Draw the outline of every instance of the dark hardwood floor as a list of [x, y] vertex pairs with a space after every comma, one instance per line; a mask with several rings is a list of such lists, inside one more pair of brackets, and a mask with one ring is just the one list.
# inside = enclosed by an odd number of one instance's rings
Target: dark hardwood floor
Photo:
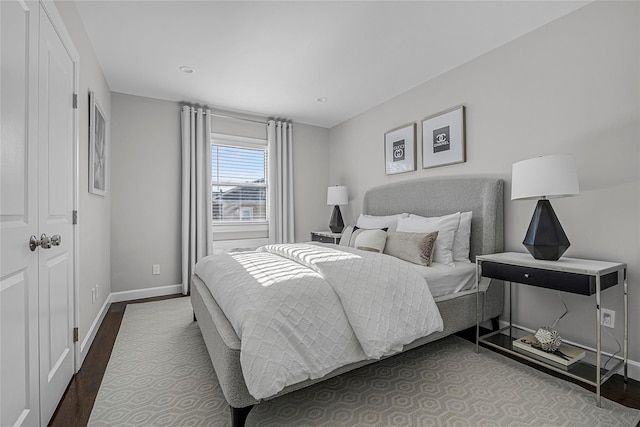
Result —
[[124, 315], [125, 308], [127, 304], [139, 303], [181, 297], [182, 293], [174, 295], [136, 300], [137, 301], [112, 303], [97, 333], [80, 370], [72, 379], [48, 426], [61, 427], [86, 426], [94, 403]]
[[[182, 294], [126, 302], [112, 303], [97, 333], [81, 369], [72, 379], [49, 425], [56, 427], [63, 427], [86, 426], [106, 368], [124, 313], [127, 304], [139, 303], [172, 298], [182, 297]], [[632, 408], [640, 409], [640, 382], [630, 379], [626, 385], [621, 375], [615, 375], [602, 386], [602, 396]], [[475, 328], [457, 334], [475, 343]], [[535, 366], [552, 375], [558, 374]], [[578, 383], [588, 389], [593, 389], [588, 386]]]

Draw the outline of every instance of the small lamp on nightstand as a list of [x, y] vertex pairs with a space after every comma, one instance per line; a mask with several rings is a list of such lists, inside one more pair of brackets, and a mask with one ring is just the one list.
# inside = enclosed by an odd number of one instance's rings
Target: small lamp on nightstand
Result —
[[550, 155], [533, 158], [514, 163], [512, 167], [512, 189], [511, 200], [528, 199], [539, 199], [524, 240], [523, 244], [535, 259], [557, 261], [570, 245], [569, 241], [548, 199], [578, 195], [579, 187], [575, 163], [573, 157], [568, 155]]
[[344, 225], [343, 219], [340, 210], [339, 205], [344, 205], [348, 204], [347, 186], [337, 186], [328, 187], [327, 196], [327, 205], [334, 205], [334, 206], [329, 225], [330, 230], [334, 233], [338, 233], [342, 232]]

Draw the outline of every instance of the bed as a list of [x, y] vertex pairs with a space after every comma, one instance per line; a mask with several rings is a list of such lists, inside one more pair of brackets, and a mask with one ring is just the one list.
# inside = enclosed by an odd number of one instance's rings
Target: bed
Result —
[[[375, 216], [384, 216], [405, 212], [426, 217], [437, 217], [457, 212], [472, 211], [469, 253], [471, 263], [475, 262], [475, 255], [495, 253], [503, 251], [503, 182], [497, 178], [468, 176], [464, 177], [430, 178], [399, 182], [369, 189], [364, 195], [362, 213]], [[377, 361], [381, 358], [392, 357], [392, 353], [381, 352], [373, 359], [360, 360], [337, 367], [318, 378], [308, 379], [286, 386], [276, 393], [257, 399], [249, 391], [243, 375], [240, 350], [242, 343], [234, 327], [221, 308], [202, 278], [195, 273], [191, 281], [191, 298], [195, 319], [198, 323], [219, 382], [231, 410], [232, 426], [243, 426], [251, 408], [260, 401], [274, 398]], [[501, 282], [487, 280], [480, 283], [481, 291], [478, 295], [474, 289], [439, 295], [433, 299], [442, 320], [441, 330], [417, 338], [401, 346], [402, 352], [428, 343], [476, 325], [476, 310], [482, 322], [492, 320], [495, 324], [503, 309], [503, 286]]]

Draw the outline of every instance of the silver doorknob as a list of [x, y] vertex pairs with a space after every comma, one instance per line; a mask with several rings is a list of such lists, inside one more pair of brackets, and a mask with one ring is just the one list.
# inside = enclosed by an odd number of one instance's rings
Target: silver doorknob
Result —
[[51, 245], [54, 246], [59, 246], [61, 243], [61, 236], [59, 235], [55, 235], [51, 236]]
[[43, 233], [40, 238], [40, 245], [43, 249], [47, 249], [51, 248], [52, 244], [51, 242], [51, 238], [47, 236]]
[[59, 246], [61, 243], [61, 235], [54, 235], [50, 237], [43, 233], [39, 239], [34, 235], [31, 236], [29, 242], [29, 247], [31, 251], [35, 251], [39, 245], [44, 249], [48, 249], [54, 246]]
[[29, 247], [31, 251], [35, 251], [36, 249], [40, 244], [40, 240], [35, 237], [37, 236], [33, 235], [30, 238], [29, 243]]

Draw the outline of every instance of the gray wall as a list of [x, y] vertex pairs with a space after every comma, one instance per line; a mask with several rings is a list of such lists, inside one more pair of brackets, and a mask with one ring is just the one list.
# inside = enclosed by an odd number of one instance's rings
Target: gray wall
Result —
[[[581, 189], [579, 197], [552, 200], [552, 204], [572, 244], [565, 256], [624, 262], [629, 265], [631, 341], [631, 358], [640, 363], [640, 344], [637, 327], [640, 323], [640, 293], [633, 291], [640, 280], [640, 181], [639, 177], [640, 105], [639, 74], [640, 4], [636, 2], [596, 2], [520, 38], [337, 126], [330, 131], [330, 178], [349, 187], [351, 201], [345, 212], [345, 220], [353, 222], [361, 208], [363, 191], [375, 185], [427, 176], [464, 175], [478, 174], [496, 176], [506, 180], [505, 233], [507, 251], [525, 251], [521, 243], [535, 206], [535, 201], [510, 201], [511, 163], [540, 155], [557, 153], [572, 154], [576, 159]], [[466, 105], [467, 163], [421, 170], [421, 119], [459, 104]], [[418, 124], [418, 171], [389, 176], [384, 173], [383, 134], [411, 121]], [[517, 292], [516, 322], [531, 328], [551, 324], [564, 310], [556, 292], [520, 287]], [[585, 297], [564, 295], [570, 312], [559, 324], [560, 332], [569, 339], [595, 346], [595, 300]], [[622, 339], [622, 286], [603, 291], [603, 307], [616, 310], [616, 337]], [[607, 350], [617, 350], [615, 342], [603, 333], [603, 344]]]
[[[112, 135], [111, 140], [112, 178], [111, 275], [113, 292], [151, 288], [181, 283], [180, 251], [181, 177], [180, 116], [178, 103], [123, 94], [114, 92], [112, 96]], [[160, 275], [152, 275], [153, 264], [160, 264]]]
[[[112, 99], [111, 142], [112, 146], [111, 266], [112, 292], [136, 290], [179, 284], [181, 280], [181, 254], [180, 250], [181, 194], [180, 104], [113, 92]], [[295, 235], [297, 241], [307, 241], [312, 230], [326, 229], [330, 212], [326, 204], [326, 188], [329, 184], [328, 173], [328, 146], [329, 130], [302, 124], [294, 124], [294, 154]], [[251, 122], [214, 118], [212, 131], [258, 138], [266, 136], [266, 127]], [[152, 264], [160, 264], [161, 275], [152, 275]]]
[[[106, 114], [108, 139], [111, 110], [111, 92], [98, 62], [74, 3], [65, 1], [56, 1], [55, 5], [60, 14], [80, 56], [79, 67], [79, 161], [79, 217], [78, 228], [79, 244], [77, 248], [79, 265], [79, 294], [77, 295], [79, 308], [79, 339], [82, 344], [102, 306], [109, 295], [111, 286], [110, 269], [110, 206], [113, 190], [109, 181], [111, 174], [111, 160], [108, 153], [106, 162], [107, 176], [107, 195], [103, 197], [88, 193], [88, 156], [89, 91], [94, 91], [97, 100]], [[98, 298], [92, 303], [92, 289], [98, 284]], [[82, 358], [87, 354], [88, 345], [82, 351]]]
[[300, 242], [310, 241], [310, 231], [327, 230], [332, 207], [327, 206], [326, 201], [327, 186], [334, 184], [329, 181], [329, 166], [330, 162], [328, 145], [329, 131], [324, 128], [300, 124], [294, 124], [293, 132], [294, 194], [295, 241]]

